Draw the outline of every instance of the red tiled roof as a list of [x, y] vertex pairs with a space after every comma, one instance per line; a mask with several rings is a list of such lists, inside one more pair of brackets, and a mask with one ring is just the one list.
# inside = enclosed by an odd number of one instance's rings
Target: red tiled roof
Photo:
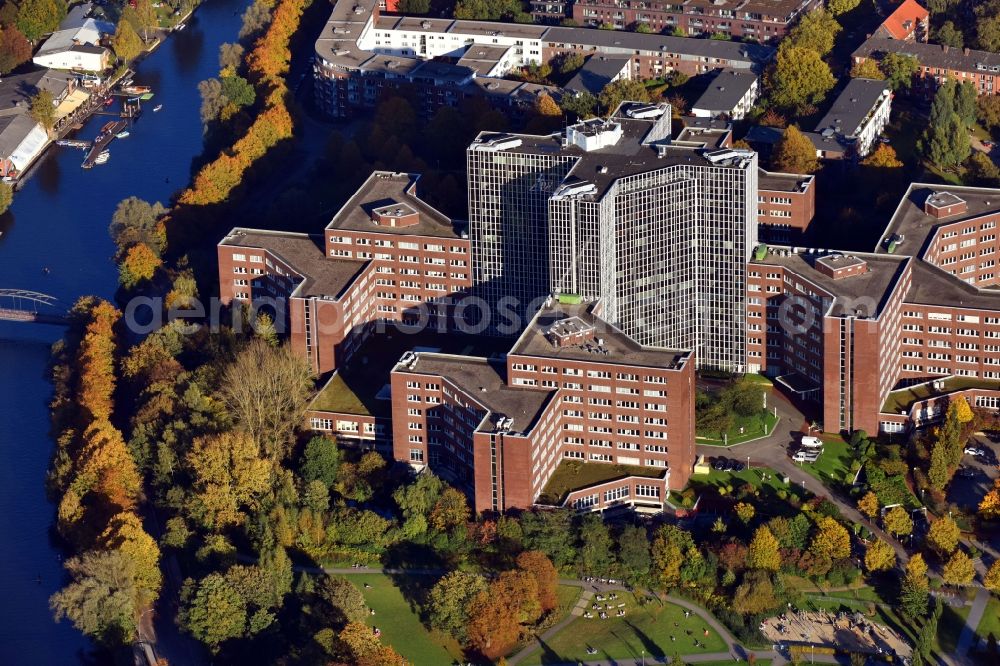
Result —
[[929, 19], [929, 12], [915, 0], [904, 0], [889, 17], [888, 16], [881, 26], [892, 38], [902, 40], [915, 30], [918, 23]]

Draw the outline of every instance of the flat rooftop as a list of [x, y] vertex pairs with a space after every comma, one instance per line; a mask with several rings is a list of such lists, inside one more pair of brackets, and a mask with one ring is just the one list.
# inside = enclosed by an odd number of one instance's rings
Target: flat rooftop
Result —
[[[397, 365], [399, 370], [443, 377], [455, 384], [495, 415], [501, 414], [514, 420], [509, 429], [513, 432], [528, 432], [555, 391], [509, 387], [505, 380], [505, 364], [503, 360], [422, 352], [417, 352], [415, 362], [409, 369]], [[483, 424], [484, 429], [492, 429], [492, 424]]]
[[[908, 189], [887, 226], [874, 251], [883, 254], [888, 253], [887, 247], [890, 239], [903, 236], [903, 241], [897, 244], [893, 252], [921, 257], [930, 236], [937, 227], [968, 219], [975, 218], [994, 212], [1000, 212], [1000, 189], [965, 187], [939, 184], [913, 183]], [[924, 212], [924, 203], [935, 193], [944, 204], [952, 197], [956, 196], [967, 202], [967, 212], [938, 220]]]
[[921, 260], [914, 260], [911, 286], [906, 298], [907, 302], [928, 305], [939, 305], [945, 307], [967, 307], [986, 310], [1000, 311], [1000, 290], [993, 288], [981, 289], [967, 283], [959, 278]]
[[339, 296], [369, 262], [358, 260], [325, 257], [324, 237], [316, 235], [266, 231], [241, 228], [235, 228], [219, 244], [223, 246], [257, 248], [271, 252], [295, 270], [304, 279], [295, 291], [302, 296]]
[[[662, 368], [677, 368], [690, 357], [689, 352], [641, 345], [619, 329], [601, 319], [592, 312], [593, 303], [565, 304], [554, 298], [540, 309], [511, 350], [510, 354], [559, 359], [569, 359], [600, 363], [623, 364]], [[593, 339], [583, 345], [557, 346], [550, 340], [550, 334], [561, 325], [591, 327], [594, 331]]]
[[[451, 238], [460, 238], [465, 231], [465, 225], [456, 223], [418, 197], [416, 192], [419, 175], [413, 174], [376, 171], [368, 178], [336, 214], [325, 229], [330, 230], [336, 229], [402, 235], [418, 235]], [[372, 223], [372, 214], [377, 209], [400, 204], [418, 213], [419, 221], [414, 226], [394, 227]]]
[[[597, 190], [592, 194], [599, 200], [619, 178], [673, 166], [689, 165], [696, 166], [712, 166], [704, 152], [693, 146], [670, 145], [668, 137], [644, 145], [644, 140], [654, 127], [658, 119], [630, 118], [624, 115], [628, 108], [650, 106], [626, 102], [609, 121], [621, 127], [621, 136], [616, 143], [598, 149], [588, 150], [572, 143], [564, 145], [564, 133], [560, 132], [545, 136], [523, 134], [482, 132], [474, 141], [473, 147], [480, 146], [485, 150], [490, 144], [521, 143], [508, 147], [490, 148], [498, 152], [526, 154], [560, 155], [576, 161], [565, 178], [567, 183], [585, 182], [593, 184]], [[750, 162], [728, 164], [732, 168], [745, 168]], [[720, 163], [713, 166], [723, 167], [728, 165]], [[668, 104], [665, 113], [670, 113]]]
[[858, 78], [852, 78], [842, 92], [838, 95], [830, 109], [827, 113], [817, 124], [814, 131], [821, 134], [826, 130], [831, 130], [844, 136], [854, 136], [857, 131], [879, 101], [890, 90], [888, 82], [881, 80]]
[[[826, 291], [834, 299], [827, 312], [832, 316], [842, 316], [855, 315], [858, 304], [866, 299], [875, 299], [877, 304], [875, 313], [863, 313], [867, 317], [878, 316], [884, 307], [887, 299], [895, 287], [910, 258], [859, 253], [818, 253], [808, 254], [803, 251], [797, 253], [786, 247], [770, 247], [767, 256], [761, 260], [753, 260], [751, 264], [781, 266], [793, 271]], [[863, 274], [835, 279], [815, 269], [815, 261], [827, 257], [827, 264], [832, 263], [829, 257], [835, 254], [859, 257], [867, 263], [869, 269]], [[847, 265], [847, 259], [835, 261]]]
[[812, 184], [814, 180], [814, 176], [801, 174], [791, 174], [771, 172], [760, 169], [758, 171], [758, 186], [759, 190], [794, 193], [806, 191]]

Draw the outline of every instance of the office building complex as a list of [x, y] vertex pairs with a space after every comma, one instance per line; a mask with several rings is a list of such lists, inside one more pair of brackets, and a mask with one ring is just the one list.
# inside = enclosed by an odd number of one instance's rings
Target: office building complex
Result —
[[794, 22], [800, 15], [822, 5], [821, 0], [710, 0], [576, 0], [572, 8], [573, 18], [582, 25], [593, 27], [610, 26], [619, 30], [632, 29], [638, 25], [647, 25], [655, 32], [678, 32], [692, 36], [705, 36], [718, 35], [762, 42], [775, 41], [786, 35]]
[[507, 304], [523, 318], [530, 303], [550, 293], [575, 293], [604, 303], [603, 316], [641, 344], [695, 350], [699, 364], [741, 373], [744, 367], [745, 265], [756, 242], [757, 154], [728, 148], [698, 150], [671, 142], [669, 105], [624, 104], [609, 120], [586, 121], [567, 128], [564, 134], [545, 136], [481, 134], [468, 150], [470, 230], [476, 291], [497, 311]]
[[562, 93], [559, 89], [500, 78], [510, 69], [546, 63], [561, 54], [601, 55], [628, 61], [627, 78], [647, 78], [664, 76], [675, 70], [691, 76], [723, 68], [758, 71], [774, 56], [774, 49], [762, 45], [637, 33], [612, 33], [602, 30], [523, 24], [382, 15], [375, 0], [339, 0], [317, 42], [314, 69], [316, 105], [332, 117], [348, 117], [358, 110], [373, 107], [386, 90], [414, 90], [424, 105], [418, 110], [427, 116], [442, 105], [457, 106], [465, 99], [480, 98], [511, 112], [533, 106], [541, 92], [558, 98]]

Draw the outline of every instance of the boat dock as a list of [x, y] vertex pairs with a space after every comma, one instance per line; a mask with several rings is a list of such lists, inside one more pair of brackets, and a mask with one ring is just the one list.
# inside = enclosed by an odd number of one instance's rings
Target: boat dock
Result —
[[55, 141], [56, 145], [65, 147], [69, 147], [82, 149], [86, 149], [91, 146], [91, 142], [86, 140], [66, 139], [60, 139]]
[[83, 168], [91, 168], [94, 164], [97, 158], [107, 147], [114, 139], [116, 134], [126, 128], [129, 124], [124, 120], [118, 120], [106, 124], [95, 138], [91, 147], [82, 165]]

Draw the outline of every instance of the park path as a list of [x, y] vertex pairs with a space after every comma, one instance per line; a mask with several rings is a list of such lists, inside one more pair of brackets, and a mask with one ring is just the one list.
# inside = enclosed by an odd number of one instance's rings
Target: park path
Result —
[[964, 661], [967, 659], [968, 652], [973, 646], [976, 636], [976, 630], [982, 618], [984, 611], [989, 600], [990, 593], [985, 588], [979, 588], [960, 636], [956, 648], [957, 656]]

